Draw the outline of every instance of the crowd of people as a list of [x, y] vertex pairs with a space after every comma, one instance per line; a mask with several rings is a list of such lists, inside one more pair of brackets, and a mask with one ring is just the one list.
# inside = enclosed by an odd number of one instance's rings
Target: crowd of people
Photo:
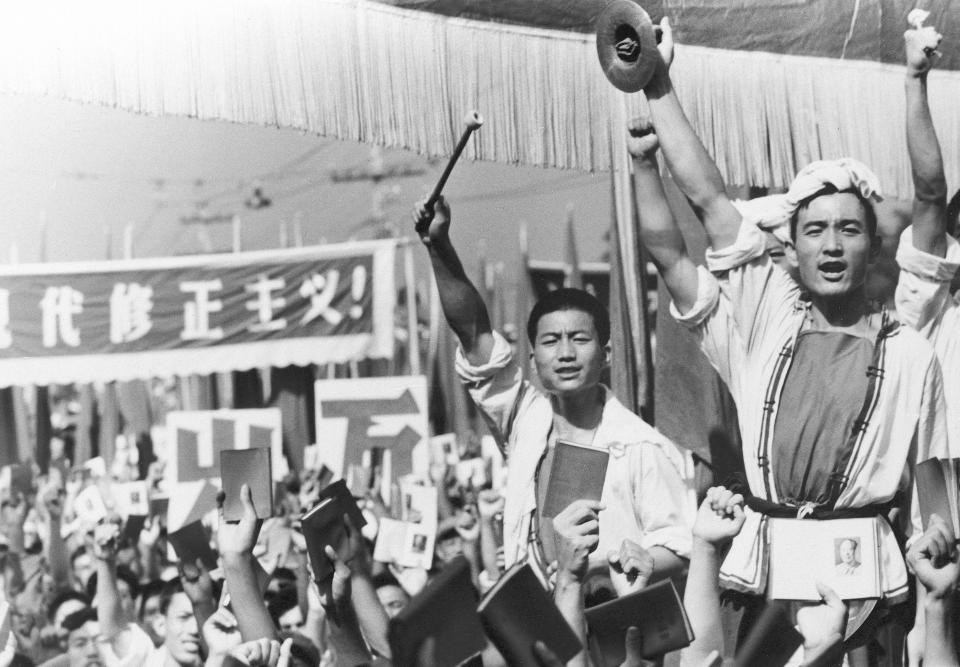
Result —
[[[880, 247], [874, 203], [880, 199], [878, 178], [864, 165], [849, 158], [814, 163], [802, 169], [786, 193], [745, 205], [729, 200], [720, 172], [694, 132], [671, 85], [672, 40], [669, 23], [663, 22], [659, 66], [645, 89], [650, 117], [632, 121], [625, 132], [637, 186], [639, 236], [671, 296], [670, 314], [694, 334], [736, 401], [745, 467], [741, 474], [705, 490], [696, 508], [689, 499], [687, 473], [679, 448], [623, 405], [600, 380], [610, 361], [610, 319], [603, 304], [582, 289], [556, 289], [534, 306], [526, 328], [532, 351], [529, 366], [496, 330], [450, 239], [451, 209], [445, 200], [415, 208], [415, 228], [427, 250], [447, 320], [460, 342], [455, 367], [507, 461], [506, 481], [462, 479], [441, 455], [419, 484], [437, 492], [436, 534], [431, 568], [405, 567], [373, 558], [381, 520], [402, 518], [405, 504], [382, 499], [377, 483], [354, 495], [369, 522], [360, 528], [346, 515], [340, 543], [326, 546], [333, 574], [318, 581], [313, 575], [299, 518], [315, 505], [325, 482], [318, 470], [292, 471], [284, 481], [274, 517], [259, 520], [248, 486], [241, 491], [241, 521], [212, 520], [205, 526], [219, 557], [218, 568], [179, 559], [169, 550], [163, 513], [147, 518], [142, 530], [130, 532], [116, 515], [88, 525], [74, 508], [86, 485], [110, 490], [110, 476], [92, 477], [81, 468], [35, 470], [29, 489], [0, 488], [0, 566], [4, 611], [0, 665], [131, 666], [391, 664], [390, 622], [454, 559], [466, 558], [479, 597], [516, 563], [531, 564], [584, 648], [567, 665], [599, 664], [584, 617], [587, 609], [670, 577], [681, 591], [694, 640], [676, 655], [648, 656], [636, 628], [624, 633], [625, 666], [667, 660], [686, 665], [716, 665], [732, 658], [777, 596], [776, 578], [795, 567], [776, 545], [812, 525], [829, 540], [834, 557], [821, 578], [805, 582], [815, 594], [785, 607], [803, 639], [790, 664], [899, 664], [956, 665], [960, 560], [953, 516], [922, 516], [914, 479], [918, 463], [960, 456], [960, 307], [950, 288], [960, 257], [940, 152], [926, 100], [927, 78], [940, 38], [933, 28], [914, 28], [905, 33], [907, 138], [916, 191], [911, 227], [902, 234], [897, 258], [902, 270], [893, 310], [868, 301], [863, 284]], [[608, 451], [609, 459], [599, 499], [578, 498], [552, 517], [544, 509], [559, 442]], [[664, 193], [658, 151], [710, 239], [705, 267], [693, 262]], [[876, 584], [872, 595], [849, 594], [827, 576]], [[495, 646], [489, 643], [475, 664], [505, 664]], [[534, 648], [541, 666], [562, 663], [540, 642]], [[439, 664], [428, 641], [420, 649], [418, 665]], [[842, 526], [867, 526], [855, 536], [830, 527]], [[162, 472], [149, 477], [151, 493], [162, 486]]]

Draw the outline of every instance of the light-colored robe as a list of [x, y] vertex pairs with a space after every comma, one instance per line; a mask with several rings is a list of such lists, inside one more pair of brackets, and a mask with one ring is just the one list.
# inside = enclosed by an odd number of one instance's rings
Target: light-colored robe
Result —
[[[779, 503], [773, 478], [772, 439], [783, 381], [787, 374], [782, 355], [789, 355], [806, 316], [807, 306], [796, 283], [765, 256], [765, 237], [752, 220], [744, 220], [735, 243], [719, 251], [707, 251], [708, 271], [700, 266], [696, 305], [681, 315], [671, 303], [671, 311], [678, 321], [698, 335], [703, 351], [727, 384], [737, 406], [747, 480], [752, 494]], [[945, 456], [949, 453], [940, 365], [931, 346], [911, 328], [901, 326], [886, 338], [881, 381], [872, 413], [845, 470], [848, 481], [836, 501], [835, 509], [863, 507], [888, 503], [901, 491], [905, 508], [914, 525], [905, 527], [909, 535], [920, 530], [912, 485], [912, 465], [931, 456]], [[766, 516], [747, 510], [747, 519], [740, 534], [735, 539], [721, 570], [721, 582], [728, 588], [759, 594], [765, 592], [769, 561]], [[898, 597], [907, 591], [906, 568], [892, 529], [881, 520], [881, 586], [887, 597]]]
[[[592, 556], [593, 560], [605, 560], [608, 551], [619, 549], [623, 539], [629, 539], [644, 548], [662, 546], [683, 557], [689, 557], [692, 541], [691, 532], [692, 504], [681, 474], [687, 460], [668, 439], [623, 406], [605, 387], [606, 395], [602, 417], [594, 438], [594, 446], [608, 446], [610, 456], [601, 501], [607, 507], [599, 513], [599, 544]], [[490, 361], [482, 366], [471, 366], [459, 348], [455, 367], [471, 396], [484, 416], [507, 459], [504, 516], [504, 554], [507, 567], [527, 558], [536, 504], [536, 478], [538, 466], [549, 444], [556, 442], [552, 401], [523, 378], [507, 340], [494, 332], [495, 342]]]

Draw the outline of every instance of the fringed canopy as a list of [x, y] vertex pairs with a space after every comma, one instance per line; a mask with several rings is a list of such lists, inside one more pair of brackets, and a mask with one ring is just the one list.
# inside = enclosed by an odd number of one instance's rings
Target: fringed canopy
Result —
[[[322, 135], [411, 149], [429, 155], [450, 154], [466, 110], [477, 108], [487, 120], [466, 154], [477, 159], [593, 171], [610, 169], [609, 132], [622, 132], [618, 119], [643, 107], [642, 95], [624, 96], [606, 82], [597, 63], [592, 35], [457, 19], [360, 0], [315, 0], [131, 3], [118, 0], [92, 0], [82, 3], [36, 0], [6, 14], [0, 25], [0, 93], [48, 95], [148, 114], [166, 114], [296, 128]], [[904, 198], [913, 196], [904, 137], [903, 68], [870, 62], [679, 46], [673, 76], [682, 101], [698, 132], [731, 184], [783, 187], [799, 167], [811, 160], [852, 155], [875, 168], [888, 195]], [[960, 73], [934, 71], [930, 76], [931, 106], [942, 146], [960, 146]], [[960, 180], [960, 152], [944, 151], [950, 184]]]

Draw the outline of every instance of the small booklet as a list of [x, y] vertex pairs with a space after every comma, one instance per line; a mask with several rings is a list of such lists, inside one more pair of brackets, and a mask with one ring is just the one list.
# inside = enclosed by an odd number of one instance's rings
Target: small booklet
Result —
[[429, 570], [432, 566], [437, 527], [436, 521], [429, 523], [416, 523], [385, 518], [380, 518], [373, 559], [379, 562]]
[[581, 643], [528, 563], [519, 563], [510, 568], [483, 597], [477, 609], [487, 635], [509, 665], [535, 665], [540, 664], [533, 651], [535, 641], [542, 641], [557, 657], [561, 663], [566, 663], [583, 649]]
[[349, 514], [352, 522], [357, 529], [362, 528], [367, 523], [356, 501], [350, 491], [345, 480], [341, 479], [323, 487], [318, 496], [318, 504], [328, 498], [337, 498], [339, 501], [345, 513]]
[[644, 657], [653, 658], [688, 646], [695, 638], [679, 594], [671, 579], [665, 579], [633, 593], [587, 609], [585, 615], [591, 639], [595, 639], [603, 657], [603, 663], [609, 667], [618, 667], [625, 659], [625, 636], [628, 628], [635, 625], [641, 632]]
[[916, 466], [915, 479], [918, 495], [920, 512], [924, 530], [928, 527], [930, 514], [936, 514], [952, 526], [955, 538], [960, 536], [960, 458], [948, 459], [939, 459], [933, 458], [922, 462]]
[[220, 455], [220, 467], [222, 486], [224, 492], [223, 517], [227, 522], [239, 521], [243, 515], [243, 507], [240, 496], [240, 491], [243, 484], [247, 484], [250, 488], [257, 517], [261, 519], [271, 518], [274, 508], [273, 486], [270, 449], [265, 447], [254, 448], [233, 450], [221, 450]]
[[819, 580], [832, 588], [841, 599], [881, 598], [880, 547], [878, 519], [873, 517], [822, 521], [803, 519], [769, 519], [770, 539], [771, 543], [769, 585], [771, 598], [776, 599], [820, 601], [815, 582]]
[[346, 526], [342, 517], [348, 510], [342, 503], [339, 497], [334, 496], [321, 499], [314, 507], [301, 518], [301, 525], [314, 578], [318, 583], [334, 575], [334, 564], [325, 552], [326, 546], [330, 546], [339, 552], [346, 535]]
[[107, 517], [108, 512], [103, 497], [97, 484], [94, 483], [88, 486], [81, 491], [74, 500], [74, 509], [77, 516], [81, 523], [88, 526], [95, 525]]
[[401, 519], [413, 523], [431, 524], [436, 526], [438, 522], [438, 492], [436, 487], [418, 484], [412, 480], [412, 475], [400, 480], [400, 486], [402, 502], [401, 507]]
[[554, 457], [549, 472], [545, 502], [542, 511], [543, 516], [549, 518], [555, 517], [574, 501], [582, 499], [599, 501], [602, 494], [609, 457], [607, 450], [560, 440], [555, 446]]
[[146, 515], [131, 514], [126, 517], [121, 535], [123, 540], [128, 544], [135, 546], [139, 543], [140, 535], [145, 525], [147, 517]]
[[134, 515], [147, 515], [149, 511], [149, 501], [146, 481], [132, 481], [134, 482], [116, 483], [112, 484], [111, 491], [116, 511], [123, 517]]
[[197, 520], [182, 527], [167, 535], [167, 540], [182, 563], [195, 563], [199, 558], [208, 570], [214, 570], [217, 566], [217, 556], [211, 547], [209, 539], [201, 521]]
[[[408, 603], [400, 613], [389, 622], [389, 637], [394, 665], [417, 665], [419, 660], [430, 660], [429, 664], [441, 667], [452, 667], [460, 664], [483, 651], [486, 645], [486, 639], [476, 610], [477, 594], [472, 584], [469, 562], [461, 555], [449, 563], [436, 578]], [[430, 656], [418, 655], [426, 638], [433, 638], [433, 649]]]
[[768, 603], [738, 651], [734, 663], [735, 667], [752, 667], [759, 665], [778, 667], [786, 664], [803, 642], [803, 637], [795, 628], [785, 607], [776, 603]]

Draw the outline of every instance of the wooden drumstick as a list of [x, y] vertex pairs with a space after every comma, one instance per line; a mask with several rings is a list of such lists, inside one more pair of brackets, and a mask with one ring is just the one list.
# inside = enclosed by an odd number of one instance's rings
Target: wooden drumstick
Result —
[[464, 120], [465, 128], [446, 166], [429, 198], [426, 203], [427, 209], [432, 209], [438, 199], [453, 168], [465, 147], [472, 133], [476, 130], [480, 128], [483, 123], [483, 118], [475, 109], [467, 114]]

